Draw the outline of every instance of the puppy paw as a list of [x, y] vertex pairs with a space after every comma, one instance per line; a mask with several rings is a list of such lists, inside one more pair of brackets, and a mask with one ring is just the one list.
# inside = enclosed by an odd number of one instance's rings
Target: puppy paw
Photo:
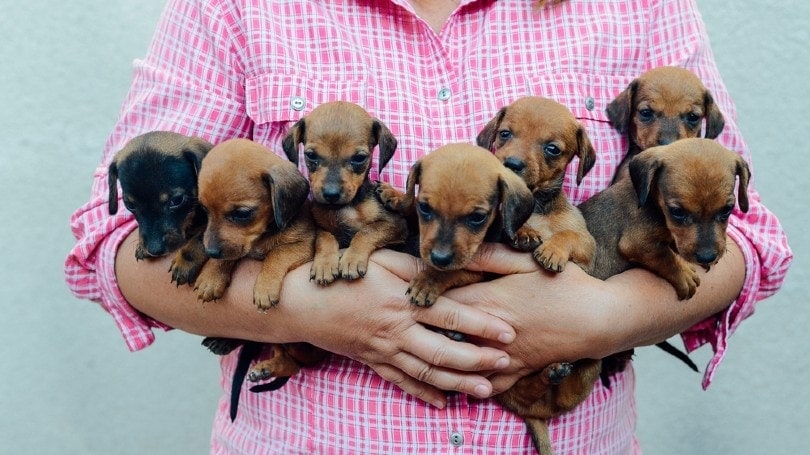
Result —
[[536, 230], [526, 225], [525, 225], [516, 230], [515, 237], [512, 241], [512, 247], [520, 251], [533, 251], [541, 245], [542, 241]]
[[171, 274], [172, 282], [176, 283], [178, 286], [186, 284], [192, 285], [200, 273], [207, 260], [207, 256], [202, 248], [202, 243], [199, 243], [199, 248], [192, 246], [186, 246], [180, 249], [175, 255], [173, 259], [169, 270]]
[[289, 377], [297, 374], [300, 370], [300, 365], [287, 354], [281, 345], [272, 344], [267, 346], [266, 351], [270, 351], [270, 358], [260, 361], [249, 370], [247, 377], [250, 382], [260, 382], [275, 377]]
[[353, 280], [361, 278], [366, 274], [368, 262], [368, 257], [363, 254], [357, 254], [349, 247], [340, 258], [339, 263], [339, 269], [340, 277], [350, 280]]
[[328, 285], [335, 281], [340, 275], [340, 257], [337, 255], [317, 255], [314, 260], [310, 272], [310, 280], [315, 282], [319, 285]]
[[377, 185], [375, 189], [375, 195], [385, 208], [392, 211], [401, 211], [402, 207], [402, 201], [404, 194], [389, 184], [384, 182], [377, 182]]
[[266, 277], [260, 274], [254, 286], [253, 293], [254, 306], [255, 305], [259, 311], [266, 311], [277, 306], [280, 299], [281, 285], [281, 281], [271, 277]]
[[146, 250], [143, 245], [139, 242], [137, 243], [135, 250], [135, 257], [137, 261], [139, 261], [144, 259], [149, 256], [146, 252]]
[[540, 265], [547, 270], [558, 273], [563, 271], [569, 259], [570, 253], [568, 250], [549, 243], [544, 243], [534, 250], [533, 256]]
[[573, 365], [571, 363], [563, 362], [554, 363], [544, 368], [542, 376], [544, 380], [550, 385], [559, 385], [563, 379], [570, 375], [573, 369]]
[[207, 348], [213, 353], [219, 355], [225, 355], [231, 352], [244, 343], [243, 341], [229, 338], [207, 337], [202, 340], [201, 344]]
[[679, 272], [671, 281], [671, 283], [674, 287], [680, 300], [685, 300], [691, 298], [695, 293], [700, 283], [700, 279], [695, 268], [691, 265], [684, 262]]
[[230, 273], [221, 273], [220, 269], [213, 264], [215, 263], [209, 260], [205, 265], [197, 278], [194, 282], [194, 290], [201, 301], [208, 302], [221, 298], [230, 283]]
[[423, 307], [429, 307], [433, 305], [443, 290], [439, 288], [431, 277], [427, 274], [419, 274], [411, 281], [406, 294], [410, 296], [411, 303]]

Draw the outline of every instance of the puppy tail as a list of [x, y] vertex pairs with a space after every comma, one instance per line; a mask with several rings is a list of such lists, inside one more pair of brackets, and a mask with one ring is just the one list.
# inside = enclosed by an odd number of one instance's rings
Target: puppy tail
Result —
[[114, 215], [118, 212], [118, 198], [117, 187], [118, 173], [117, 164], [114, 160], [109, 166], [108, 171], [108, 181], [109, 191], [108, 198], [109, 214]]

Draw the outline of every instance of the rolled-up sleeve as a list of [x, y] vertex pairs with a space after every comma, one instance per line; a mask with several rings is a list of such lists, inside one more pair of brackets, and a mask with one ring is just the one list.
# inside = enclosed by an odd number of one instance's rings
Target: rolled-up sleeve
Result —
[[135, 61], [131, 87], [121, 109], [117, 123], [105, 145], [101, 163], [94, 173], [90, 199], [71, 215], [70, 224], [76, 243], [67, 256], [64, 267], [66, 284], [76, 297], [97, 302], [113, 317], [130, 350], [139, 350], [151, 344], [156, 339], [152, 329], [168, 327], [147, 317], [130, 306], [119, 290], [115, 272], [115, 257], [120, 244], [137, 226], [133, 216], [123, 208], [115, 215], [109, 215], [107, 169], [114, 155], [132, 137], [149, 131], [164, 130], [204, 138], [213, 143], [232, 137], [247, 137], [253, 126], [244, 109], [244, 87], [241, 66], [243, 48], [236, 13], [216, 1], [174, 0], [167, 6], [155, 33], [146, 58]]

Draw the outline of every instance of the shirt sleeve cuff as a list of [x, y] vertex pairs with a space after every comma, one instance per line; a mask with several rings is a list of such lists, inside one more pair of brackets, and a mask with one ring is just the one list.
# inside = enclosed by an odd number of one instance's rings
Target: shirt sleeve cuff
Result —
[[138, 351], [152, 344], [156, 338], [153, 329], [171, 330], [170, 327], [143, 314], [130, 305], [120, 291], [115, 271], [115, 258], [118, 248], [126, 237], [138, 226], [134, 221], [125, 226], [121, 226], [103, 241], [99, 249], [99, 254], [103, 256], [98, 261], [98, 273], [101, 289], [101, 305], [113, 318], [122, 335], [127, 346], [130, 351]]
[[737, 243], [743, 253], [746, 264], [746, 276], [742, 291], [736, 300], [725, 310], [695, 325], [681, 334], [686, 350], [691, 352], [706, 344], [710, 344], [714, 353], [706, 369], [702, 382], [702, 388], [707, 389], [711, 383], [718, 367], [725, 355], [728, 340], [741, 322], [753, 313], [756, 300], [756, 291], [759, 287], [761, 279], [760, 274], [759, 260], [753, 246], [746, 240], [742, 234], [730, 226], [728, 232], [729, 238]]

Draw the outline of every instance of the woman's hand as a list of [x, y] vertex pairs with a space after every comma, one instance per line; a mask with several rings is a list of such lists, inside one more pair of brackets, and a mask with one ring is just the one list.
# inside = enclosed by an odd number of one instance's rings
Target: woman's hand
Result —
[[[309, 281], [309, 263], [290, 272], [285, 280], [281, 303], [273, 312], [294, 307], [306, 316], [296, 318], [296, 326], [288, 329], [299, 334], [301, 339], [332, 352], [350, 357], [368, 365], [384, 378], [396, 384], [405, 391], [442, 408], [446, 401], [444, 390], [453, 390], [484, 398], [492, 394], [492, 385], [484, 374], [510, 366], [509, 355], [494, 345], [505, 346], [515, 338], [515, 332], [507, 323], [487, 313], [442, 297], [431, 308], [421, 308], [409, 303], [406, 294], [408, 281], [391, 272], [390, 267], [405, 275], [415, 275], [419, 263], [411, 256], [390, 251], [372, 255], [368, 272], [364, 278], [353, 281], [339, 280], [324, 288]], [[463, 332], [485, 341], [480, 344], [459, 343], [429, 329], [425, 325]]]

